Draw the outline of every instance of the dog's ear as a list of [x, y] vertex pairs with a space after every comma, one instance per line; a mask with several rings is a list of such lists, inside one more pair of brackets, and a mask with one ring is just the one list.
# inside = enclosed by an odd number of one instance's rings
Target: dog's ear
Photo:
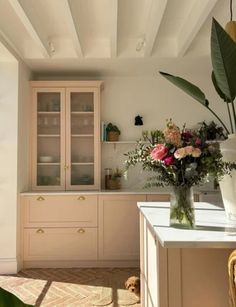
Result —
[[140, 288], [140, 278], [137, 278], [136, 282], [139, 288]]

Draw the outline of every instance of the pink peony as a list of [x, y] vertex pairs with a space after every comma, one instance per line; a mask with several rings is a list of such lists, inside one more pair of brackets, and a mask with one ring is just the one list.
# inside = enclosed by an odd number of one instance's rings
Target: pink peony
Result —
[[174, 157], [172, 156], [166, 156], [168, 157], [164, 158], [164, 164], [167, 166], [169, 166], [173, 164], [174, 162]]
[[199, 157], [200, 157], [201, 153], [201, 150], [198, 148], [194, 148], [192, 154], [192, 156], [196, 158]]
[[166, 147], [162, 144], [157, 144], [154, 149], [153, 149], [151, 153], [151, 157], [155, 160], [161, 160], [167, 155], [167, 151], [168, 151]]
[[178, 149], [177, 149], [174, 154], [174, 157], [177, 159], [181, 159], [185, 157], [186, 155], [185, 147], [184, 149], [183, 147]]

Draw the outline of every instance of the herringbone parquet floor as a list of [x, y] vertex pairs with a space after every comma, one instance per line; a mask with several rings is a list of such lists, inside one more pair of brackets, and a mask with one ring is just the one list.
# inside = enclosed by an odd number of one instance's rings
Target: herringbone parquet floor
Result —
[[134, 275], [139, 276], [139, 270], [134, 268], [118, 268], [112, 269], [96, 268], [92, 269], [88, 268], [83, 269], [75, 268], [69, 269], [26, 269], [21, 271], [15, 276], [0, 275], [0, 286], [13, 293], [26, 303], [44, 307], [92, 307], [96, 306], [119, 307], [127, 306], [140, 307], [135, 295], [124, 289], [124, 284], [128, 277]]

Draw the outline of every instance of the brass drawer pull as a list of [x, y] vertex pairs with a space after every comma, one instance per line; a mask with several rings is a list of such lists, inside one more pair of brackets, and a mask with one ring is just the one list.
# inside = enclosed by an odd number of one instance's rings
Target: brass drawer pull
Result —
[[85, 233], [85, 229], [81, 228], [77, 230], [78, 233], [83, 234]]
[[38, 234], [43, 234], [44, 232], [45, 231], [41, 228], [40, 228], [35, 232]]
[[37, 198], [37, 201], [44, 201], [46, 199], [44, 197], [40, 196]]
[[84, 196], [80, 196], [79, 195], [78, 200], [81, 201], [85, 200], [85, 197]]

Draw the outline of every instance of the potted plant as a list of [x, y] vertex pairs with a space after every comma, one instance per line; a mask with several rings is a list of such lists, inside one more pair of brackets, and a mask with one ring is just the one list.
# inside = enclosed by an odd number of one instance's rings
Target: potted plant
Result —
[[119, 129], [116, 125], [114, 125], [111, 123], [109, 123], [106, 128], [107, 136], [108, 141], [117, 141], [119, 140], [119, 136], [121, 133]]
[[[224, 128], [228, 136], [228, 139], [220, 144], [224, 160], [224, 161], [236, 163], [236, 115], [234, 102], [236, 95], [236, 45], [234, 41], [213, 17], [211, 33], [211, 58], [213, 70], [211, 77], [213, 85], [217, 93], [222, 100], [227, 109], [229, 120], [228, 125], [224, 123], [220, 117], [211, 108], [209, 102], [202, 90], [195, 85], [184, 79], [164, 72], [159, 73], [168, 80], [191, 96], [214, 115]], [[236, 171], [233, 171], [232, 174], [224, 177], [220, 184], [223, 200], [227, 216], [230, 220], [233, 219], [236, 223]]]

